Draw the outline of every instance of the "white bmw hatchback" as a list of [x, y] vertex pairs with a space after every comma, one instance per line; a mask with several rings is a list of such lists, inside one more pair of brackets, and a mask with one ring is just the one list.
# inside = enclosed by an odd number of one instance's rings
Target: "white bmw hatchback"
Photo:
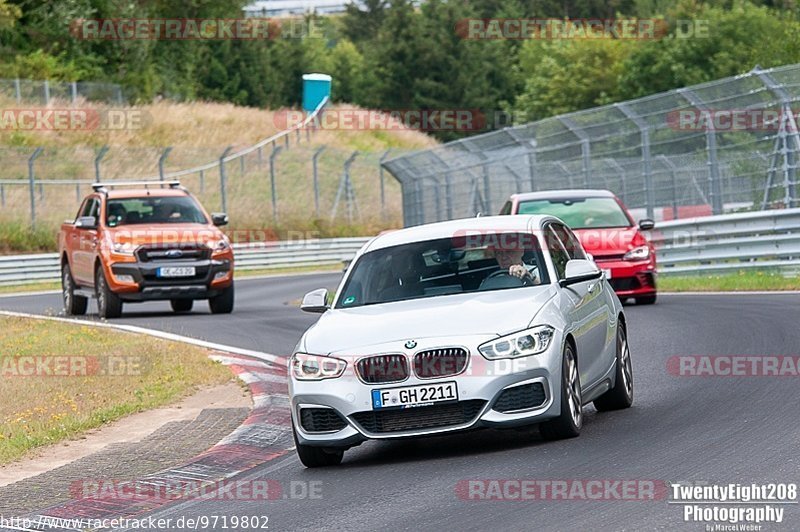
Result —
[[356, 255], [330, 304], [325, 288], [306, 294], [301, 309], [322, 314], [318, 322], [304, 333], [290, 361], [290, 394], [296, 449], [304, 466], [314, 467], [340, 464], [345, 450], [366, 440], [417, 437], [483, 427], [511, 427], [538, 423], [545, 439], [577, 437], [582, 425], [582, 407], [591, 401], [600, 412], [630, 407], [633, 400], [633, 378], [624, 311], [617, 296], [569, 228], [552, 216], [498, 216], [444, 222], [389, 232], [372, 239]]

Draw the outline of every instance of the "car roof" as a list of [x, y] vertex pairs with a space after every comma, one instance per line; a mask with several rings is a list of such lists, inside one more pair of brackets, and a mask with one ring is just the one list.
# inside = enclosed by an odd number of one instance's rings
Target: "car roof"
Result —
[[521, 201], [541, 199], [569, 199], [592, 198], [613, 198], [617, 197], [611, 191], [602, 189], [564, 189], [562, 190], [552, 190], [544, 191], [513, 194], [511, 197]]
[[180, 189], [160, 188], [137, 188], [135, 189], [128, 188], [124, 189], [109, 189], [106, 196], [110, 199], [116, 199], [137, 198], [150, 196], [151, 197], [169, 197], [186, 196], [189, 194], [185, 191]]
[[503, 215], [460, 219], [416, 226], [383, 233], [374, 238], [362, 251], [366, 252], [403, 244], [459, 236], [467, 233], [484, 232], [525, 232], [533, 228], [539, 228], [547, 220], [559, 221], [556, 217], [548, 215]]

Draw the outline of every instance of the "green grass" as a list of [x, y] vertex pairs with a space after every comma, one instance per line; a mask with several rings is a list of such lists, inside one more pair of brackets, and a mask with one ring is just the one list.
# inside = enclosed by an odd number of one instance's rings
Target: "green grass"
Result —
[[763, 271], [749, 271], [741, 270], [736, 273], [726, 274], [683, 276], [661, 275], [658, 280], [658, 287], [660, 291], [669, 292], [678, 292], [699, 291], [703, 292], [724, 291], [775, 291], [800, 290], [800, 277], [784, 277], [780, 273]]
[[[221, 384], [232, 380], [229, 370], [208, 358], [206, 350], [175, 342], [170, 342], [142, 335], [105, 330], [94, 327], [23, 318], [0, 317], [0, 465], [21, 458], [34, 449], [78, 436], [82, 433], [130, 414], [172, 403], [192, 393], [200, 386]], [[21, 376], [25, 367], [20, 357], [36, 357], [41, 360], [58, 356], [78, 357], [88, 368], [96, 364], [97, 371], [58, 376]]]

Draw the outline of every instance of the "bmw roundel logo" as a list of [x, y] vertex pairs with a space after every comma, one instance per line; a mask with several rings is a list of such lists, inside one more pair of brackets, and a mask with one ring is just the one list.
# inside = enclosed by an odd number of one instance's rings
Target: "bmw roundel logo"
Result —
[[404, 344], [406, 349], [412, 349], [416, 347], [417, 346], [417, 342], [413, 340], [409, 340]]

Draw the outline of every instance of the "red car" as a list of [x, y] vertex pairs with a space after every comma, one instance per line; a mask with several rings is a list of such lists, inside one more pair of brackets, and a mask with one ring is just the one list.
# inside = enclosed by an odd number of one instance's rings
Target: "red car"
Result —
[[623, 204], [612, 192], [604, 190], [555, 190], [540, 192], [513, 194], [499, 214], [548, 214], [558, 217], [574, 230], [586, 251], [592, 255], [598, 266], [604, 270], [611, 285], [621, 300], [632, 298], [639, 304], [652, 304], [656, 302], [656, 260], [655, 249], [642, 233], [653, 228], [656, 223], [650, 219], [641, 219], [637, 225]]

